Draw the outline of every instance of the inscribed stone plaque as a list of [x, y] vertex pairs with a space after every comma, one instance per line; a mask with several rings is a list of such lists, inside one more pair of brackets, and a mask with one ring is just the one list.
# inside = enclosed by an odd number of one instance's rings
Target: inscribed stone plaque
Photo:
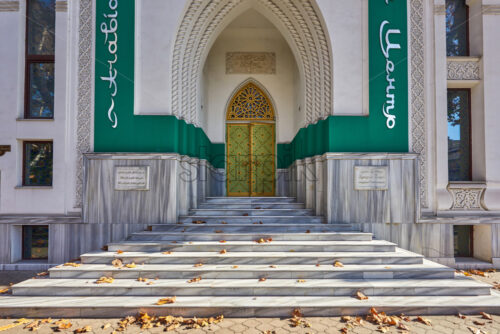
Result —
[[276, 74], [276, 58], [275, 53], [271, 52], [228, 52], [226, 55], [226, 74]]
[[388, 168], [385, 166], [354, 166], [354, 186], [355, 190], [388, 190]]
[[149, 166], [122, 166], [120, 167], [115, 167], [115, 190], [129, 191], [136, 190], [149, 190]]

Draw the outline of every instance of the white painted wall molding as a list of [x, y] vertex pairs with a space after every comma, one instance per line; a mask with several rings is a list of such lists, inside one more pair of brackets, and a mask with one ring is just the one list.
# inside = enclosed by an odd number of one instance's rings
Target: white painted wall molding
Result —
[[425, 108], [425, 73], [424, 69], [425, 59], [425, 39], [424, 35], [425, 31], [424, 22], [424, 0], [410, 0], [410, 10], [409, 14], [410, 28], [410, 36], [409, 40], [410, 44], [410, 100], [412, 151], [420, 155], [419, 162], [420, 200], [421, 205], [424, 209], [428, 207], [427, 194], [428, 189], [427, 178], [427, 129], [427, 120]]
[[91, 138], [93, 135], [92, 121], [93, 117], [93, 69], [93, 52], [94, 48], [93, 25], [94, 0], [79, 0], [79, 44], [78, 67], [78, 88], [77, 107], [78, 111], [77, 120], [77, 134], [76, 149], [77, 153], [75, 207], [82, 208], [83, 190], [83, 154], [91, 151]]
[[447, 57], [447, 80], [480, 80], [480, 57]]
[[19, 11], [20, 5], [19, 6], [19, 1], [0, 1], [0, 12], [15, 12]]
[[486, 188], [486, 182], [451, 182], [448, 186], [448, 190], [453, 198], [453, 202], [450, 210], [487, 210], [487, 209], [483, 202], [483, 199]]
[[177, 34], [172, 61], [172, 113], [200, 127], [199, 107], [200, 87], [199, 83], [204, 58], [221, 29], [230, 22], [234, 14], [241, 10], [253, 7], [274, 22], [288, 41], [292, 43], [291, 47], [296, 55], [305, 83], [305, 97], [306, 119], [308, 125], [333, 113], [332, 99], [333, 89], [332, 84], [333, 80], [331, 51], [321, 19], [312, 0], [303, 1], [291, 0], [276, 1], [272, 0], [205, 0], [201, 1], [191, 1], [185, 13]]

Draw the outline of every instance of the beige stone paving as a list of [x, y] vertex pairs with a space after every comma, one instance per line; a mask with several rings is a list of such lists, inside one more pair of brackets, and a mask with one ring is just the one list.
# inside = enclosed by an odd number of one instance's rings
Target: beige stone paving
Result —
[[[273, 333], [277, 334], [300, 333], [341, 333], [341, 329], [348, 326], [338, 317], [322, 317], [320, 318], [305, 318], [311, 327], [293, 327], [289, 319], [265, 318], [233, 319], [225, 319], [220, 323], [197, 329], [188, 329], [184, 326], [169, 332], [174, 333], [199, 334], [213, 333], [224, 334], [246, 334]], [[425, 316], [431, 321], [432, 327], [416, 321], [416, 317], [412, 316], [410, 321], [404, 323], [409, 329], [409, 333], [416, 333], [429, 334], [433, 333], [454, 334], [469, 334], [474, 332], [467, 327], [483, 330], [479, 333], [500, 334], [500, 316], [493, 315], [493, 321], [484, 320], [480, 315], [471, 315], [462, 320], [456, 316]], [[120, 319], [69, 319], [72, 325], [70, 329], [61, 331], [60, 333], [73, 333], [76, 329], [91, 325], [92, 330], [88, 333], [105, 334], [110, 334], [119, 329], [118, 323]], [[18, 282], [33, 276], [34, 272], [0, 272], [0, 286]], [[364, 321], [362, 326], [349, 327], [347, 333], [364, 334], [381, 333], [377, 325]], [[148, 334], [165, 333], [164, 326], [143, 330], [139, 326], [132, 324], [123, 333], [141, 333]], [[474, 276], [474, 278], [493, 284], [500, 281], [500, 273], [495, 273], [486, 278]], [[43, 334], [55, 333], [52, 324], [44, 324], [34, 333]], [[25, 324], [3, 331], [7, 333], [28, 333], [30, 329], [24, 329]], [[0, 319], [0, 332], [4, 326], [14, 323], [16, 319]], [[404, 333], [404, 331], [391, 327], [387, 333]], [[109, 323], [111, 327], [103, 329], [104, 325]], [[474, 324], [475, 321], [485, 325]]]

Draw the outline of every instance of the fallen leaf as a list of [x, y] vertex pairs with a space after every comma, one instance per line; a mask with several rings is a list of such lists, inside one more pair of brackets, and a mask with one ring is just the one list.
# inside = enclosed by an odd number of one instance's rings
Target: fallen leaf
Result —
[[215, 233], [223, 233], [223, 231], [221, 230], [216, 230]]
[[273, 265], [268, 266], [271, 268], [277, 268], [275, 267], [277, 266]]
[[203, 266], [203, 263], [198, 263], [193, 266], [195, 267], [199, 267]]
[[139, 277], [137, 280], [137, 281], [142, 282], [146, 282], [149, 280], [146, 278]]
[[306, 233], [310, 233], [310, 230], [306, 230], [305, 234]]
[[162, 254], [168, 255], [172, 254], [172, 251], [164, 251], [166, 252], [162, 252]]
[[58, 330], [62, 330], [71, 328], [72, 326], [72, 325], [69, 321], [60, 319], [62, 320], [60, 320], [54, 323], [57, 327]]
[[196, 221], [192, 221], [193, 224], [206, 224], [206, 222], [205, 221], [197, 220]]
[[348, 333], [348, 329], [345, 327], [343, 328], [339, 331], [343, 334], [347, 334]]
[[410, 330], [409, 327], [402, 323], [398, 323], [400, 324], [397, 326], [398, 329], [408, 331]]
[[298, 279], [297, 282], [299, 283], [303, 283], [307, 281], [303, 279], [302, 279]]
[[200, 276], [193, 278], [187, 281], [189, 283], [193, 283], [198, 282], [202, 280], [202, 277]]
[[235, 269], [239, 267], [237, 265], [233, 265], [232, 268], [233, 269]]
[[226, 240], [221, 240], [218, 242], [222, 243], [226, 243]]
[[493, 320], [493, 319], [490, 314], [484, 312], [480, 312], [480, 316], [481, 314], [483, 318], [489, 320]]
[[481, 330], [474, 327], [468, 326], [467, 328], [474, 334], [482, 334], [482, 331]]
[[227, 222], [223, 221], [222, 220], [221, 224], [229, 224]]
[[106, 251], [108, 251], [108, 246], [106, 245], [102, 247], [101, 246], [101, 250]]
[[360, 291], [357, 291], [355, 296], [356, 296], [357, 299], [362, 300], [366, 300], [369, 298]]
[[263, 282], [267, 280], [267, 278], [265, 277], [261, 277], [260, 279], [259, 277], [259, 282]]
[[317, 262], [316, 267], [320, 267], [320, 263], [318, 263]]
[[243, 216], [249, 216], [249, 214], [248, 213], [244, 213]]
[[1, 290], [0, 289], [0, 294], [5, 294], [9, 292], [10, 290], [10, 288], [5, 288]]
[[136, 264], [133, 262], [129, 264], [124, 265], [126, 266], [124, 267], [131, 268], [136, 268]]
[[68, 262], [63, 265], [64, 266], [78, 267], [82, 265], [80, 263]]
[[459, 317], [461, 319], [466, 319], [467, 317], [466, 316], [461, 314], [462, 313], [458, 313], [457, 317]]
[[147, 283], [145, 284], [147, 285], [152, 285], [155, 283], [151, 281]]
[[418, 316], [417, 318], [417, 322], [418, 321], [428, 326], [432, 326], [432, 325], [429, 319], [424, 318], [420, 316]]
[[260, 243], [265, 243], [265, 240], [262, 238], [259, 239], [254, 241], [257, 243], [262, 244]]
[[123, 265], [122, 261], [120, 259], [116, 259], [112, 261], [112, 265], [115, 267], [122, 267]]
[[102, 329], [106, 329], [111, 327], [111, 324], [110, 323], [106, 323], [106, 324], [102, 326]]
[[76, 334], [91, 332], [92, 331], [92, 327], [90, 326], [85, 326], [85, 327], [77, 329], [73, 332]]
[[389, 328], [384, 326], [379, 326], [378, 329], [380, 332], [385, 333], [389, 331]]
[[475, 323], [473, 324], [480, 326], [484, 326], [485, 324], [485, 322], [481, 322], [476, 320], [472, 322]]
[[177, 322], [175, 323], [174, 323], [170, 325], [165, 328], [165, 331], [171, 331], [176, 329], [180, 327], [181, 325], [182, 324]]
[[105, 283], [109, 284], [113, 283], [114, 279], [113, 277], [108, 277], [105, 276], [101, 277], [97, 280], [94, 282], [97, 284], [101, 284]]
[[121, 254], [125, 252], [121, 250], [117, 250], [116, 252], [117, 254]]
[[348, 322], [352, 320], [353, 319], [349, 316], [342, 316], [341, 319], [341, 321], [346, 322]]
[[335, 267], [344, 267], [344, 266], [341, 262], [337, 261], [335, 261], [334, 266]]
[[157, 301], [156, 305], [160, 305], [169, 304], [175, 303], [176, 299], [176, 297], [174, 296], [172, 297], [168, 297], [162, 298]]
[[42, 273], [37, 273], [37, 276], [41, 277], [42, 276], [47, 276], [50, 274], [47, 272], [40, 272]]
[[220, 254], [226, 254], [227, 253], [226, 249], [222, 249], [220, 252]]

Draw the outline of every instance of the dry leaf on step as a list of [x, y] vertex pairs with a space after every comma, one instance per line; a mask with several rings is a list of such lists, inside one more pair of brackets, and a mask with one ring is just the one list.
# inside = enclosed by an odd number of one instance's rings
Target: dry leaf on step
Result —
[[10, 288], [5, 288], [1, 290], [0, 289], [0, 294], [5, 294], [9, 292], [10, 290]]
[[335, 261], [334, 263], [334, 267], [344, 267], [343, 263], [342, 263], [339, 261]]
[[126, 266], [124, 267], [131, 268], [135, 268], [136, 266], [134, 262], [133, 262], [129, 264], [124, 265]]
[[303, 283], [307, 281], [303, 279], [302, 279], [298, 279], [297, 282], [299, 283]]
[[227, 222], [223, 221], [222, 220], [221, 224], [229, 224]]
[[353, 319], [349, 316], [342, 316], [341, 319], [341, 321], [346, 322], [348, 322], [352, 320]]
[[192, 221], [193, 224], [206, 224], [206, 222], [205, 221], [197, 220], [196, 221]]
[[417, 318], [417, 322], [418, 321], [426, 325], [431, 326], [431, 321], [428, 319], [424, 318], [420, 316], [418, 316]]
[[277, 266], [273, 265], [268, 266], [271, 268], [277, 268], [275, 267]]
[[357, 291], [356, 294], [356, 298], [360, 300], [366, 300], [369, 298], [360, 291]]
[[221, 230], [216, 230], [215, 233], [223, 233], [223, 231]]
[[481, 322], [476, 320], [472, 322], [475, 323], [473, 324], [480, 326], [484, 326], [485, 324], [485, 322]]
[[112, 261], [112, 265], [115, 267], [122, 267], [123, 265], [122, 261], [120, 259], [116, 259]]
[[125, 252], [121, 250], [117, 250], [116, 252], [117, 254], [121, 254]]
[[483, 318], [489, 320], [493, 320], [491, 315], [487, 313], [483, 312], [479, 313], [481, 314]]
[[109, 277], [104, 276], [102, 277], [101, 277], [97, 280], [94, 282], [97, 284], [101, 284], [105, 283], [109, 284], [113, 283], [114, 279], [115, 278]]
[[159, 299], [156, 304], [157, 305], [171, 304], [175, 302], [176, 301], [176, 297], [174, 296], [172, 297], [168, 297]]
[[243, 216], [249, 216], [249, 214], [248, 213], [244, 213]]
[[398, 327], [396, 327], [400, 330], [410, 331], [408, 330], [410, 330], [409, 327], [402, 323], [399, 323]]
[[198, 282], [202, 280], [201, 276], [197, 276], [199, 277], [196, 277], [187, 281], [189, 283], [193, 283]]
[[259, 278], [259, 282], [262, 282], [267, 280], [268, 279], [264, 277], [260, 277], [262, 278]]
[[199, 267], [203, 266], [203, 263], [198, 263], [193, 266], [195, 267]]
[[233, 269], [235, 269], [239, 267], [237, 265], [233, 265], [232, 268]]
[[77, 329], [73, 332], [76, 334], [87, 333], [92, 331], [92, 327], [90, 326], [85, 326], [85, 327]]
[[310, 230], [306, 230], [305, 234], [306, 233], [310, 233]]
[[222, 243], [226, 243], [226, 240], [221, 240], [218, 242]]
[[106, 324], [102, 326], [102, 329], [106, 329], [111, 327], [111, 324], [110, 323], [106, 323]]
[[381, 333], [387, 333], [389, 330], [389, 328], [384, 326], [379, 326], [378, 329]]
[[56, 325], [58, 330], [62, 330], [71, 328], [72, 326], [72, 324], [68, 321], [62, 320], [58, 320], [60, 321], [55, 322], [55, 326]]
[[468, 326], [467, 328], [474, 334], [482, 334], [482, 331], [481, 330], [474, 327]]
[[82, 265], [80, 263], [68, 262], [63, 265], [64, 266], [78, 267]]
[[47, 272], [40, 272], [42, 273], [37, 273], [37, 276], [41, 277], [42, 276], [47, 276], [50, 274]]
[[226, 254], [227, 253], [226, 249], [222, 249], [220, 252], [220, 254]]
[[317, 262], [316, 267], [320, 267], [320, 263], [318, 263]]
[[162, 252], [162, 254], [168, 255], [172, 254], [172, 251], [164, 251], [166, 252]]
[[146, 278], [139, 277], [137, 280], [137, 281], [142, 282], [146, 282], [149, 280]]

